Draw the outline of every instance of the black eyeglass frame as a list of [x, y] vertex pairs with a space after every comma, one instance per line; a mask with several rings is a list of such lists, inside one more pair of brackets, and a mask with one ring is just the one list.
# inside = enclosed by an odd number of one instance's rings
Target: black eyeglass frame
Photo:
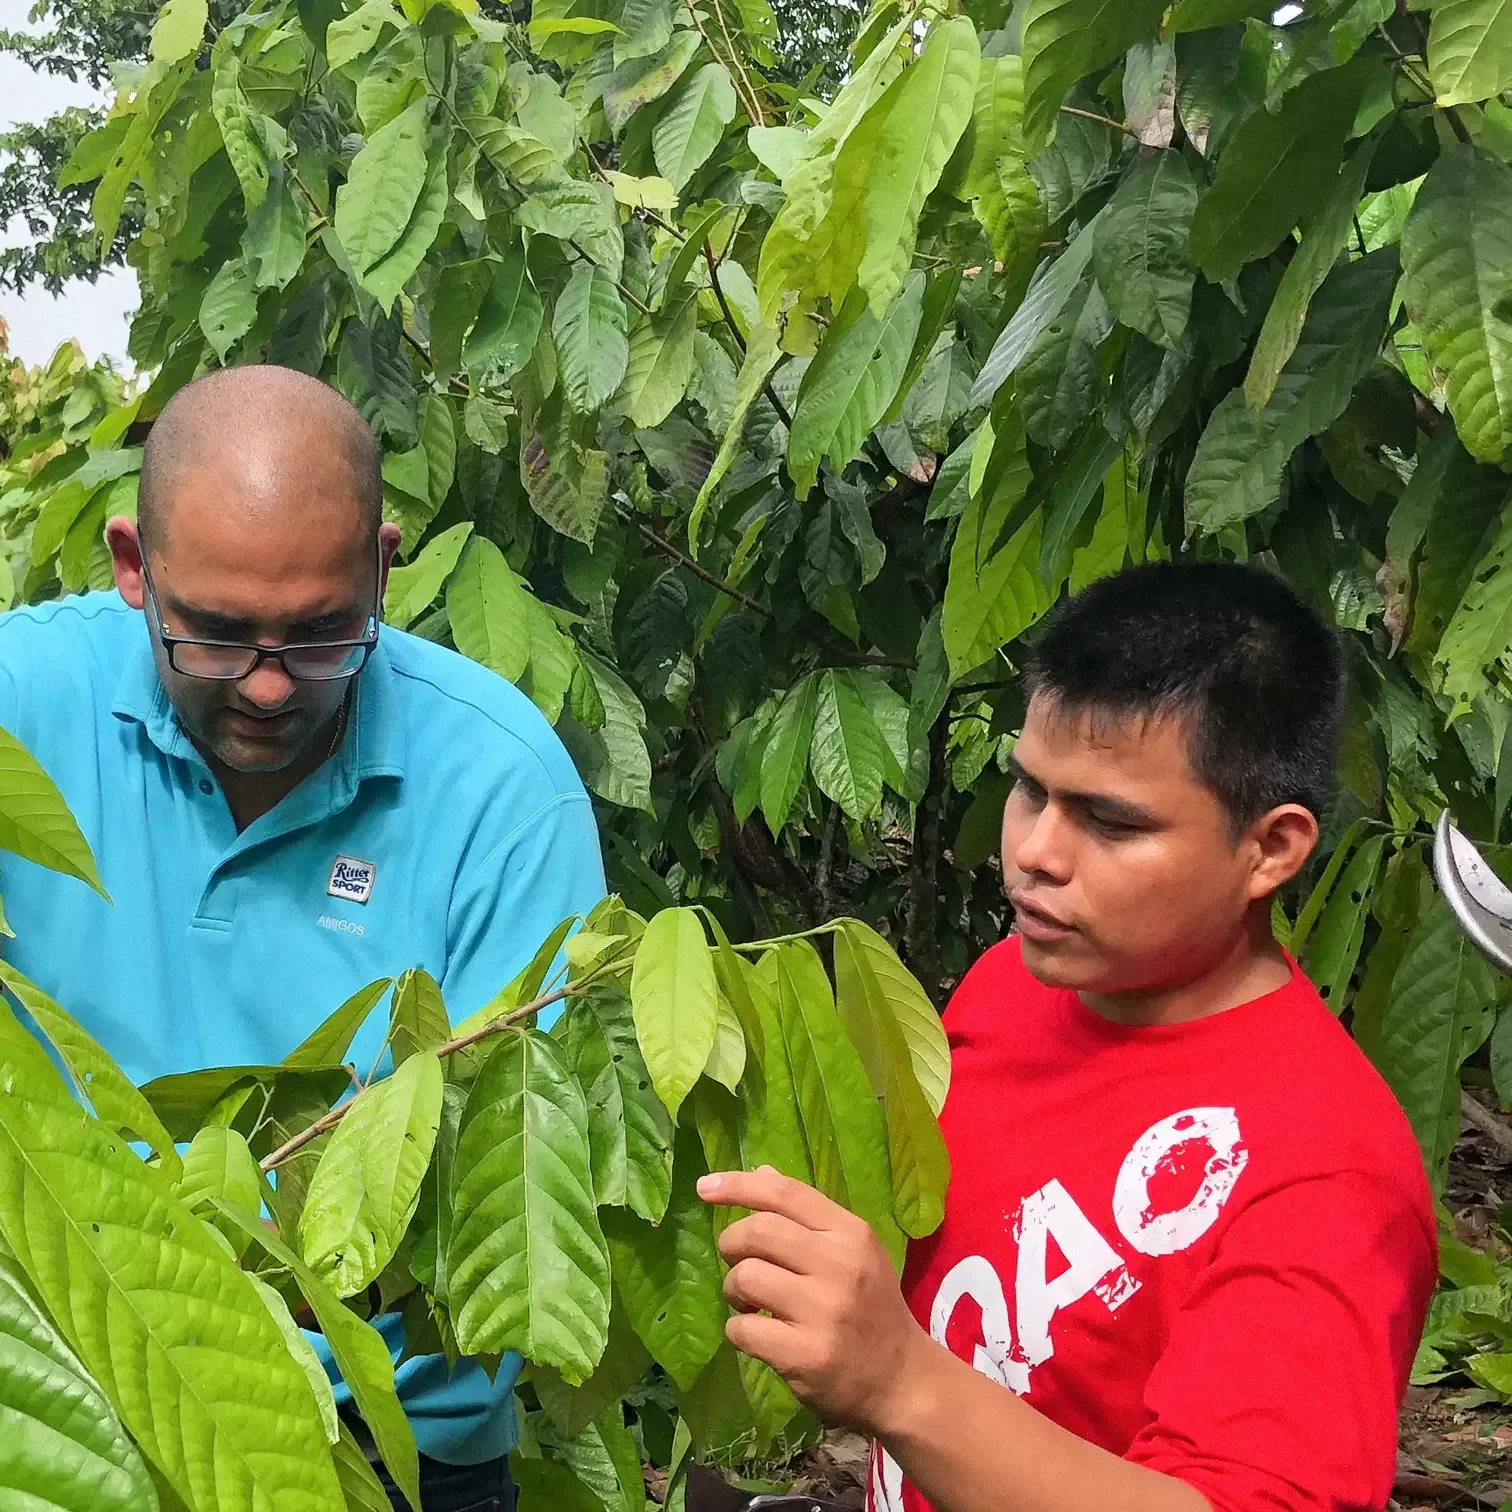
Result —
[[[382, 599], [382, 556], [380, 547], [378, 558], [378, 585], [373, 609], [363, 635], [356, 639], [286, 643], [276, 646], [175, 635], [168, 631], [143, 552], [141, 563], [142, 576], [153, 610], [157, 633], [166, 653], [170, 667], [180, 675], [204, 681], [239, 682], [252, 675], [267, 660], [277, 660], [285, 675], [295, 682], [335, 682], [355, 677], [362, 672], [378, 642]], [[232, 674], [212, 674], [184, 669], [178, 664], [177, 649], [184, 645], [251, 653], [254, 659], [245, 670]], [[329, 651], [338, 649], [361, 650], [362, 656], [356, 667], [325, 675], [302, 675], [291, 670], [285, 658], [291, 653], [303, 651]]]

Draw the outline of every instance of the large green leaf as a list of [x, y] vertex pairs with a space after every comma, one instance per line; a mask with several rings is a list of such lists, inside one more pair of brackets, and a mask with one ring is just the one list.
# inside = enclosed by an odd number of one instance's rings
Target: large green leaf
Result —
[[1057, 317], [1041, 332], [1019, 370], [1017, 391], [1021, 396], [1025, 428], [1037, 443], [1058, 451], [1085, 428], [1087, 414], [1097, 408], [1105, 386], [1098, 351], [1115, 324], [1099, 283], [1087, 277]]
[[393, 984], [392, 978], [380, 978], [360, 989], [344, 1002], [283, 1059], [282, 1065], [289, 1067], [326, 1067], [343, 1061], [358, 1030]]
[[727, 1311], [721, 1293], [722, 1271], [715, 1245], [710, 1209], [696, 1194], [695, 1183], [704, 1170], [690, 1129], [680, 1133], [671, 1196], [665, 1220], [655, 1226], [625, 1210], [607, 1209], [602, 1216], [610, 1251], [615, 1290], [634, 1329], [650, 1353], [680, 1388], [689, 1389], [720, 1346]]
[[1464, 144], [1444, 150], [1419, 191], [1402, 231], [1403, 299], [1422, 344], [1435, 383], [1442, 388], [1463, 446], [1479, 461], [1496, 462], [1503, 458], [1512, 430], [1512, 167], [1476, 148]]
[[52, 1045], [68, 1071], [79, 1095], [103, 1122], [124, 1133], [146, 1141], [158, 1154], [169, 1181], [178, 1179], [183, 1169], [175, 1144], [151, 1103], [133, 1084], [113, 1058], [76, 1019], [10, 964], [0, 959], [0, 984], [20, 1002]]
[[973, 211], [990, 240], [995, 257], [1012, 276], [1021, 276], [1036, 261], [1038, 244], [1044, 232], [1045, 218], [1038, 190], [1026, 167], [1027, 157], [1022, 128], [1023, 106], [1022, 60], [1015, 54], [981, 60], [974, 116], [973, 156], [962, 188], [971, 198]]
[[166, 1177], [143, 1165], [120, 1136], [78, 1110], [55, 1078], [49, 1082], [7, 1056], [0, 1080], [0, 1230], [36, 1295], [89, 1373], [108, 1395], [132, 1436], [193, 1512], [217, 1512], [231, 1500], [326, 1512], [339, 1495], [315, 1398], [257, 1293], [211, 1232], [173, 1195]]
[[389, 254], [404, 236], [427, 183], [426, 135], [429, 106], [420, 98], [372, 135], [353, 161], [346, 180], [337, 191], [334, 216], [335, 231], [360, 280]]
[[242, 240], [243, 260], [256, 289], [285, 288], [299, 272], [305, 256], [306, 215], [291, 186], [285, 182], [280, 168], [277, 186], [249, 216]]
[[384, 620], [398, 628], [404, 628], [428, 608], [455, 567], [473, 527], [465, 520], [432, 537], [412, 563], [391, 569], [384, 597]]
[[805, 372], [794, 414], [788, 457], [789, 472], [799, 499], [806, 497], [817, 476], [821, 458], [826, 457], [837, 475], [859, 452], [868, 434], [888, 410], [901, 382], [920, 320], [925, 278], [915, 272], [882, 319], [875, 318], [860, 288], [853, 291]]
[[210, 1116], [218, 1103], [242, 1086], [264, 1085], [276, 1099], [279, 1089], [294, 1089], [301, 1100], [318, 1103], [322, 1113], [352, 1084], [345, 1066], [281, 1066], [276, 1064], [231, 1066], [165, 1076], [144, 1084], [141, 1091], [174, 1140], [189, 1141]]
[[8, 850], [32, 862], [83, 880], [106, 897], [91, 850], [57, 787], [23, 745], [7, 731], [0, 728], [0, 850]]
[[1499, 664], [1505, 666], [1512, 655], [1512, 516], [1504, 508], [1500, 527], [1491, 545], [1476, 564], [1469, 583], [1444, 632], [1435, 655], [1435, 665], [1442, 678], [1441, 691], [1455, 700], [1454, 713], [1467, 713], [1474, 701], [1490, 687], [1490, 674]]
[[674, 86], [699, 49], [701, 39], [691, 28], [676, 33], [669, 42], [653, 54], [622, 61], [606, 79], [603, 86], [603, 110], [609, 125], [617, 134], [639, 107], [662, 97]]
[[579, 263], [558, 299], [553, 319], [552, 331], [561, 377], [569, 400], [579, 413], [595, 412], [618, 389], [625, 376], [629, 351], [626, 333], [626, 311], [613, 279], [601, 269], [588, 263]]
[[341, 1297], [365, 1290], [394, 1257], [417, 1206], [421, 1181], [429, 1164], [440, 1124], [443, 1074], [435, 1054], [425, 1051], [408, 1056], [389, 1079], [371, 1086], [357, 1098], [334, 1131], [311, 1180], [299, 1222], [300, 1249], [308, 1265]]
[[1381, 1024], [1375, 1057], [1378, 1068], [1401, 1102], [1416, 1133], [1434, 1186], [1440, 1186], [1459, 1130], [1459, 1067], [1490, 1033], [1499, 984], [1497, 973], [1460, 931], [1447, 904], [1438, 897], [1410, 936], [1405, 954], [1395, 974]]
[[683, 301], [669, 314], [644, 318], [631, 335], [623, 393], [626, 414], [637, 428], [651, 428], [661, 424], [686, 394], [694, 369], [694, 343], [697, 330], [697, 303], [690, 298]]
[[1387, 248], [1336, 268], [1314, 295], [1298, 344], [1278, 378], [1268, 405], [1258, 412], [1248, 408], [1242, 387], [1234, 389], [1216, 407], [1200, 440], [1187, 476], [1185, 498], [1186, 519], [1191, 528], [1209, 533], [1259, 513], [1277, 498], [1286, 461], [1304, 440], [1326, 429], [1345, 409], [1356, 384], [1375, 360], [1385, 331], [1397, 273], [1396, 248]]
[[150, 39], [150, 57], [157, 64], [173, 64], [198, 52], [204, 37], [208, 16], [207, 0], [167, 0], [153, 26]]
[[880, 808], [886, 746], [869, 707], [850, 671], [826, 670], [819, 680], [810, 762], [816, 785], [854, 820], [873, 818]]
[[554, 1031], [561, 1040], [585, 1096], [595, 1195], [599, 1205], [626, 1205], [652, 1224], [662, 1222], [672, 1183], [673, 1124], [655, 1093], [636, 1038], [630, 999], [621, 989], [597, 989], [571, 1001]]
[[529, 1360], [554, 1366], [569, 1384], [579, 1384], [591, 1374], [603, 1350], [607, 1332], [610, 1289], [608, 1252], [596, 1214], [586, 1109], [583, 1094], [557, 1043], [536, 1030], [503, 1034], [470, 1092], [460, 1127], [452, 1179], [452, 1226], [447, 1254], [448, 1297], [459, 1346], [468, 1354], [516, 1349]]
[[[254, 126], [254, 117], [241, 86], [241, 61], [235, 52], [223, 49], [224, 43], [218, 43], [213, 55], [212, 109], [219, 127], [227, 155], [242, 189], [245, 208], [249, 213], [260, 204], [268, 189], [269, 179], [267, 160]], [[113, 225], [108, 233], [102, 223], [102, 235], [113, 239]], [[95, 219], [101, 221], [98, 200], [95, 205]], [[192, 61], [187, 59], [178, 66], [183, 67]]]
[[767, 824], [774, 835], [781, 832], [808, 766], [818, 702], [818, 677], [810, 673], [784, 694], [768, 729], [765, 746], [760, 755], [760, 802]]
[[5, 1261], [0, 1259], [0, 1445], [0, 1504], [42, 1512], [157, 1512], [158, 1500], [148, 1469], [121, 1424], [104, 1390], [92, 1379]]
[[1278, 284], [1257, 339], [1244, 385], [1246, 401], [1252, 409], [1261, 409], [1270, 401], [1279, 375], [1297, 347], [1311, 299], [1334, 264], [1351, 231], [1373, 155], [1371, 145], [1357, 147], [1317, 217], [1307, 227]]
[[1427, 50], [1429, 72], [1439, 106], [1445, 108], [1456, 105], [1477, 104], [1502, 93], [1512, 82], [1512, 4], [1507, 0], [1440, 0], [1432, 7]]
[[1378, 834], [1366, 840], [1352, 856], [1316, 922], [1307, 959], [1307, 970], [1334, 1013], [1341, 1013], [1363, 941], [1365, 925], [1377, 879], [1386, 837]]
[[1333, 185], [1344, 145], [1374, 59], [1315, 74], [1287, 93], [1275, 113], [1262, 109], [1250, 114], [1225, 143], [1215, 179], [1200, 200], [1190, 225], [1191, 258], [1213, 283], [1236, 276], [1245, 263], [1271, 252], [1300, 220], [1305, 220], [1323, 203]]
[[517, 1489], [519, 1512], [604, 1512], [603, 1503], [566, 1465], [542, 1458], [526, 1458], [517, 1454], [511, 1457], [511, 1477]]
[[1045, 148], [1054, 133], [1059, 108], [1072, 84], [1124, 53], [1133, 42], [1156, 31], [1165, 0], [1030, 0], [1023, 22], [1024, 94], [1024, 133], [1032, 152]]
[[624, 241], [619, 222], [618, 208], [609, 185], [566, 179], [538, 186], [514, 213], [519, 226], [556, 238], [565, 245], [572, 244], [613, 278], [620, 277], [624, 255]]
[[1098, 224], [1092, 259], [1100, 287], [1116, 319], [1164, 348], [1179, 349], [1185, 335], [1195, 276], [1188, 257], [1188, 235], [1198, 199], [1198, 186], [1182, 152], [1166, 150], [1141, 157], [1121, 181]]
[[499, 263], [479, 304], [476, 319], [462, 349], [462, 363], [473, 373], [489, 370], [498, 381], [506, 381], [526, 366], [535, 348], [542, 324], [542, 304], [529, 275], [524, 254], [514, 249]]
[[[334, 1447], [339, 1442], [340, 1424], [331, 1381], [324, 1366], [309, 1340], [296, 1324], [288, 1304], [280, 1292], [254, 1274], [251, 1279], [265, 1306], [279, 1328], [291, 1356], [302, 1369], [317, 1403], [328, 1443]], [[225, 1220], [216, 1214], [219, 1223], [224, 1224]]]
[[395, 1065], [400, 1066], [411, 1057], [438, 1047], [451, 1037], [449, 1018], [440, 988], [430, 974], [418, 968], [404, 972], [397, 981], [392, 1000], [388, 1041]]
[[391, 0], [364, 0], [360, 7], [327, 26], [325, 40], [326, 62], [334, 71], [373, 48], [385, 23], [399, 25], [401, 18]]
[[920, 214], [971, 117], [979, 64], [979, 44], [970, 18], [956, 15], [933, 26], [917, 59], [902, 76], [897, 99], [877, 137], [872, 153], [865, 206], [866, 244], [856, 275], [874, 316], [880, 320], [894, 300], [912, 264]]
[[242, 259], [232, 259], [222, 264], [205, 290], [198, 311], [199, 323], [207, 341], [223, 363], [228, 353], [250, 329], [256, 320], [258, 301], [256, 286]]
[[472, 539], [446, 589], [448, 617], [457, 649], [510, 681], [519, 683], [529, 662], [531, 644], [529, 614], [522, 585], [495, 544], [482, 536]]
[[625, 1316], [623, 1306], [617, 1302], [611, 1308], [608, 1338], [601, 1360], [591, 1376], [580, 1387], [569, 1387], [551, 1367], [532, 1366], [531, 1377], [541, 1403], [554, 1426], [567, 1437], [576, 1437], [611, 1404], [615, 1404], [643, 1378], [653, 1362]]
[[360, 276], [361, 286], [374, 297], [386, 314], [419, 268], [436, 239], [448, 205], [447, 159], [445, 153], [435, 152], [430, 155], [421, 192], [400, 236], [385, 254], [372, 263]]
[[681, 87], [659, 114], [651, 136], [657, 170], [677, 189], [681, 189], [719, 144], [725, 127], [736, 117], [737, 97], [729, 72], [722, 63], [714, 62], [702, 66]]
[[884, 1119], [861, 1060], [838, 1015], [823, 964], [806, 941], [778, 948], [777, 987], [780, 1020], [792, 1067], [795, 1093], [814, 1170], [815, 1186], [868, 1222], [896, 1264], [900, 1266], [905, 1242], [893, 1214], [894, 1200]]
[[183, 1174], [177, 1184], [177, 1196], [192, 1209], [207, 1207], [209, 1211], [201, 1215], [223, 1231], [239, 1254], [246, 1246], [236, 1231], [223, 1223], [213, 1204], [219, 1200], [250, 1211], [257, 1211], [262, 1203], [262, 1189], [259, 1168], [243, 1136], [235, 1130], [218, 1124], [213, 1124], [198, 1130], [183, 1157]]
[[704, 928], [697, 912], [690, 908], [668, 908], [654, 915], [639, 943], [632, 968], [631, 995], [636, 1035], [654, 1088], [674, 1121], [682, 1102], [704, 1068], [713, 1045], [717, 1020], [718, 988]]

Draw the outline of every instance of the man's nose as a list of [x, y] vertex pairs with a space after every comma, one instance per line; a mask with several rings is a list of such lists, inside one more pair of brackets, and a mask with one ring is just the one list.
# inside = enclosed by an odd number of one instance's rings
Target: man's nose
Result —
[[1019, 833], [1010, 862], [1022, 874], [1046, 876], [1058, 881], [1067, 881], [1071, 870], [1069, 849], [1070, 827], [1067, 820], [1054, 803], [1047, 803], [1033, 815], [1031, 823]]
[[237, 690], [247, 701], [264, 710], [276, 710], [291, 698], [296, 686], [277, 658], [268, 658], [236, 684]]

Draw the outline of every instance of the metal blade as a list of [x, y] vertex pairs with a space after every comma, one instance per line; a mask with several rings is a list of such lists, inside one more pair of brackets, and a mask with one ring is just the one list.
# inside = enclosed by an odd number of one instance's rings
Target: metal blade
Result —
[[1512, 977], [1512, 891], [1500, 880], [1475, 846], [1452, 825], [1447, 809], [1438, 821], [1433, 852], [1433, 871], [1439, 887], [1464, 935], [1504, 973]]

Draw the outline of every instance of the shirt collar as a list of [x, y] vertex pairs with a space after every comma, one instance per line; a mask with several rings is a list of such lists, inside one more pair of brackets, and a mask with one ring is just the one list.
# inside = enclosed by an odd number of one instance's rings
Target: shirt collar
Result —
[[[404, 778], [405, 744], [394, 673], [381, 631], [379, 641], [359, 678], [354, 723], [336, 756], [326, 764], [340, 807], [351, 800], [361, 782], [378, 777]], [[145, 618], [137, 615], [111, 711], [116, 717], [141, 724], [152, 743], [164, 754], [204, 765], [203, 760], [181, 727], [160, 679]]]

